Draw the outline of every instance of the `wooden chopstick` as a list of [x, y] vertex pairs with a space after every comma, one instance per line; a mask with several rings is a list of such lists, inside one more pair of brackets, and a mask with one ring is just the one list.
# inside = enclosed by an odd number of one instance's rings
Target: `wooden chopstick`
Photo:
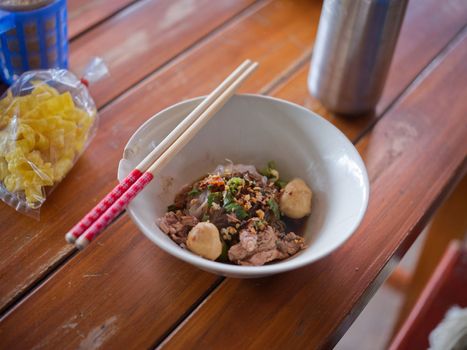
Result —
[[182, 122], [178, 124], [176, 128], [152, 151], [130, 172], [128, 176], [124, 179], [110, 192], [65, 235], [67, 242], [74, 243], [78, 237], [84, 233], [100, 216], [137, 181], [154, 161], [167, 150], [170, 145], [174, 143], [201, 114], [249, 67], [252, 65], [251, 60], [246, 60], [239, 66], [198, 105]]
[[167, 149], [158, 156], [144, 173], [116, 200], [107, 208], [104, 213], [97, 218], [79, 237], [75, 243], [78, 248], [82, 249], [88, 245], [115, 217], [119, 215], [140, 191], [153, 179], [155, 174], [173, 158], [201, 129], [232, 96], [243, 81], [247, 79], [257, 67], [258, 63], [250, 63], [245, 70], [222, 91], [218, 96], [180, 136], [174, 140]]

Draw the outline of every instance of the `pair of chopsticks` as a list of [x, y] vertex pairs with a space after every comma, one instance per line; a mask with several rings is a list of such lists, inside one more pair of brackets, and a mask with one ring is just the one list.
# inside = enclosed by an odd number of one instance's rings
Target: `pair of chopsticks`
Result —
[[236, 69], [215, 89], [151, 152], [137, 165], [135, 169], [110, 192], [86, 215], [66, 234], [65, 238], [70, 243], [74, 243], [80, 249], [85, 248], [115, 217], [119, 215], [140, 191], [153, 179], [155, 174], [173, 158], [201, 129], [224, 105], [233, 95], [238, 88], [257, 67], [258, 63], [247, 60]]

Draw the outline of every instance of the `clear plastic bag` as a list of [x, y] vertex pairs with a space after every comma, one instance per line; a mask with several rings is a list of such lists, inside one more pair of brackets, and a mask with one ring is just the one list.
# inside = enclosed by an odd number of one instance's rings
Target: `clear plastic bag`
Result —
[[96, 132], [98, 118], [95, 104], [89, 93], [86, 85], [107, 74], [107, 70], [101, 59], [93, 59], [84, 72], [83, 78], [79, 79], [71, 72], [61, 69], [29, 71], [20, 76], [0, 98], [0, 198], [18, 211], [38, 218], [40, 208], [54, 187], [67, 175]]

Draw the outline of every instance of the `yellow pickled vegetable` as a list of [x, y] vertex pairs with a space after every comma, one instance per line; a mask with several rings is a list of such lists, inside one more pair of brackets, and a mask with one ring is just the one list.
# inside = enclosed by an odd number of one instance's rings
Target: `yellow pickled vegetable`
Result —
[[27, 204], [32, 208], [38, 207], [45, 199], [45, 187], [52, 186], [63, 179], [72, 166], [75, 159], [81, 151], [85, 144], [95, 117], [95, 111], [90, 115], [84, 110], [76, 106], [69, 92], [61, 93], [47, 84], [37, 83], [29, 95], [19, 96], [13, 96], [9, 90], [5, 97], [0, 100], [0, 158], [0, 181], [10, 193], [20, 192], [24, 194]]

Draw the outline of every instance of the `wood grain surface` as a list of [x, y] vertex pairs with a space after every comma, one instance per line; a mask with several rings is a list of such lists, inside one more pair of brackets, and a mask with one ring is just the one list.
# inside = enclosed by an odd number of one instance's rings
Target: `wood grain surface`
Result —
[[[123, 148], [131, 134], [149, 117], [163, 108], [186, 98], [208, 93], [235, 67], [246, 58], [261, 60], [262, 65], [255, 74], [255, 79], [250, 79], [245, 86], [246, 91], [259, 91], [272, 82], [291, 66], [295, 64], [311, 46], [315, 30], [309, 28], [310, 21], [317, 21], [321, 6], [319, 2], [299, 1], [275, 1], [261, 8], [194, 50], [181, 57], [173, 64], [156, 73], [103, 110], [98, 133], [88, 149], [68, 175], [56, 189], [42, 208], [40, 225], [34, 220], [19, 214], [7, 206], [0, 207], [0, 227], [6, 227], [0, 238], [0, 256], [2, 260], [0, 267], [0, 305], [4, 308], [21, 293], [73, 252], [74, 247], [65, 243], [63, 236], [66, 231], [97, 203], [99, 199], [115, 185], [116, 172]], [[226, 62], [213, 72], [212, 69], [219, 62]]]
[[138, 0], [67, 0], [68, 22], [68, 30], [69, 38], [73, 38], [85, 31], [110, 17], [127, 6], [137, 1]]
[[[36, 347], [46, 349], [95, 349], [104, 344], [106, 349], [148, 349], [200, 298], [208, 291], [206, 287], [215, 283], [218, 277], [201, 271], [172, 257], [151, 245], [144, 236], [138, 233], [130, 220], [120, 220], [119, 224], [109, 228], [113, 231], [101, 237], [93, 244], [93, 249], [87, 249], [60, 270], [57, 276], [47, 283], [47, 291], [34, 294], [28, 300], [34, 308], [27, 311], [28, 316], [17, 310], [7, 317], [4, 326], [0, 326], [0, 349], [29, 349]], [[15, 323], [14, 318], [22, 314], [29, 319], [31, 323], [12, 328]]]
[[[455, 34], [463, 30], [467, 24], [467, 1], [461, 0], [450, 0], [445, 2], [440, 7], [440, 2], [436, 0], [416, 1], [410, 0], [408, 6], [408, 8], [400, 34], [396, 48], [395, 55], [392, 61], [384, 91], [377, 110], [377, 114], [380, 114], [403, 89], [406, 86], [413, 80], [422, 67], [428, 65], [437, 54]], [[421, 61], [415, 63], [414, 57]]]
[[230, 348], [252, 349], [257, 348], [330, 348], [358, 314], [364, 303], [362, 296], [369, 297], [388, 274], [392, 257], [405, 252], [417, 236], [430, 216], [466, 165], [467, 147], [467, 126], [465, 122], [467, 107], [462, 98], [467, 79], [467, 30], [448, 50], [445, 56], [432, 64], [399, 103], [392, 108], [367, 136], [358, 143], [358, 148], [364, 159], [371, 181], [371, 193], [369, 206], [363, 222], [355, 234], [336, 252], [316, 263], [293, 272], [270, 278], [255, 280], [226, 279], [187, 320], [173, 334], [163, 345], [168, 349], [178, 349], [188, 347], [192, 349], [215, 348], [228, 344]]
[[[101, 106], [116, 97], [141, 80], [204, 37], [253, 3], [255, 0], [240, 0], [236, 1], [224, 0], [213, 1], [207, 0], [166, 0], [154, 1], [146, 0], [134, 4], [90, 31], [81, 36], [70, 44], [70, 65], [73, 70], [79, 72], [93, 56], [102, 57], [107, 64], [110, 72], [108, 77], [91, 86], [90, 90], [97, 105]], [[262, 0], [255, 6], [261, 6], [269, 0]]]

